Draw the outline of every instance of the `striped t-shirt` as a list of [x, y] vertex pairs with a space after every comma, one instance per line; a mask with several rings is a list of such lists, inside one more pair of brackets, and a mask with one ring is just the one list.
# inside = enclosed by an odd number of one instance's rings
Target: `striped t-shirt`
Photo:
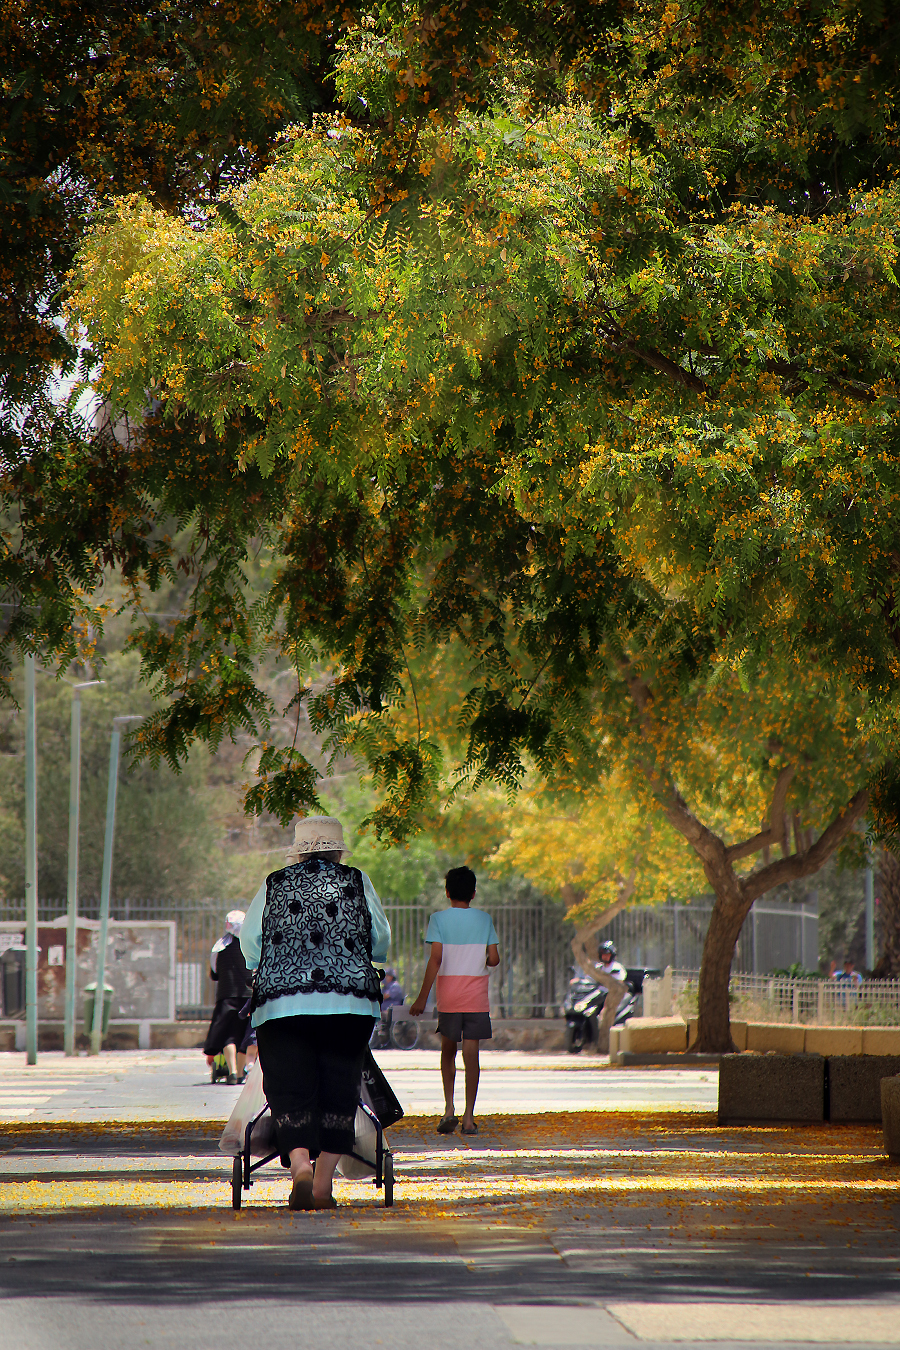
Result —
[[442, 943], [442, 961], [437, 979], [436, 1002], [439, 1012], [489, 1012], [488, 971], [486, 964], [486, 947], [499, 942], [491, 917], [485, 911], [471, 908], [451, 908], [434, 914], [430, 918], [425, 938], [426, 943], [437, 942]]

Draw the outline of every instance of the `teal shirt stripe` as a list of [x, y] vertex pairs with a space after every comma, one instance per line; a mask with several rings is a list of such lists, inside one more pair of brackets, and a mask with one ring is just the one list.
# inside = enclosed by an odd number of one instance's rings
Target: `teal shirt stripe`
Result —
[[430, 917], [424, 941], [428, 943], [437, 942], [444, 944], [469, 944], [482, 943], [486, 945], [499, 944], [499, 939], [491, 917], [487, 912], [476, 908], [451, 908], [433, 913]]

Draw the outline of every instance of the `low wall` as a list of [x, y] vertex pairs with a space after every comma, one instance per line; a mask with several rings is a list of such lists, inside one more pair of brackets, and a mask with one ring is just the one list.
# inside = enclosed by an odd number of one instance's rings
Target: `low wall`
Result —
[[[103, 1045], [104, 1050], [202, 1048], [208, 1028], [208, 1022], [176, 1021], [147, 1019], [133, 1020], [111, 1020]], [[511, 1050], [558, 1054], [564, 1050], [564, 1019], [503, 1019], [493, 1018], [494, 1037], [485, 1047], [495, 1050]], [[0, 1023], [0, 1051], [25, 1050], [25, 1021], [16, 1019]], [[63, 1050], [63, 1021], [41, 1021], [38, 1028], [38, 1049], [44, 1051]], [[418, 1048], [439, 1050], [440, 1046], [434, 1018], [421, 1018]], [[84, 1036], [79, 1022], [76, 1037], [77, 1048], [87, 1050], [90, 1038]]]
[[797, 1054], [744, 1054], [723, 1056], [719, 1061], [718, 1116], [721, 1125], [830, 1122], [834, 1123], [877, 1122], [882, 1121], [882, 1083], [894, 1081], [900, 1073], [900, 1056], [859, 1054], [843, 1056], [802, 1052]]
[[[826, 1056], [874, 1055], [900, 1055], [900, 1027], [819, 1026], [785, 1023], [763, 1023], [731, 1021], [732, 1036], [737, 1050], [760, 1053], [811, 1054]], [[674, 1017], [636, 1018], [611, 1032], [610, 1045], [611, 1062], [616, 1063], [624, 1052], [644, 1054], [683, 1053], [694, 1045], [697, 1035], [697, 1020]]]
[[[174, 920], [149, 920], [119, 921], [110, 919], [108, 926], [105, 983], [112, 988], [111, 1014], [114, 1022], [175, 1019], [175, 988], [176, 926]], [[52, 1023], [63, 1018], [65, 1006], [67, 943], [66, 918], [39, 923], [37, 933], [37, 980], [39, 1021]], [[78, 917], [76, 928], [75, 958], [76, 1018], [80, 1021], [83, 1015], [85, 985], [96, 981], [100, 922]], [[0, 920], [0, 950], [20, 953], [24, 962], [25, 924]], [[7, 1004], [8, 990], [4, 987], [0, 1012], [5, 1018], [18, 1020], [24, 1009], [24, 979], [19, 986], [21, 1002], [13, 1008]]]
[[[199, 1048], [203, 1045], [209, 1023], [145, 1019], [112, 1019], [101, 1046], [105, 1050], [165, 1049], [172, 1048]], [[0, 1052], [24, 1051], [26, 1047], [26, 1025], [24, 1019], [0, 1021]], [[64, 1049], [64, 1025], [62, 1021], [45, 1020], [38, 1023], [38, 1050], [45, 1052]], [[90, 1037], [85, 1035], [80, 1022], [76, 1026], [76, 1049], [87, 1051], [90, 1045]]]

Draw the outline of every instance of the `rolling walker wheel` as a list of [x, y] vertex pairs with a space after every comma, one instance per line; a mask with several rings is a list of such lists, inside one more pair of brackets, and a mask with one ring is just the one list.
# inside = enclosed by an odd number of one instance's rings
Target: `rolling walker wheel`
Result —
[[239, 1155], [233, 1159], [232, 1178], [232, 1205], [235, 1210], [240, 1210], [242, 1202], [243, 1168], [243, 1158]]
[[393, 1207], [394, 1199], [394, 1181], [393, 1162], [392, 1157], [389, 1153], [385, 1153], [383, 1160], [384, 1208]]

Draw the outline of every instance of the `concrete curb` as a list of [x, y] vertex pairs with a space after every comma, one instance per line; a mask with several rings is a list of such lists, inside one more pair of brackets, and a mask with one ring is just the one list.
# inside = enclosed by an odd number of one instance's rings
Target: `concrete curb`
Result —
[[619, 1053], [617, 1065], [612, 1067], [636, 1067], [699, 1068], [718, 1067], [723, 1055], [714, 1053], [706, 1054], [698, 1052], [646, 1053], [624, 1051]]

